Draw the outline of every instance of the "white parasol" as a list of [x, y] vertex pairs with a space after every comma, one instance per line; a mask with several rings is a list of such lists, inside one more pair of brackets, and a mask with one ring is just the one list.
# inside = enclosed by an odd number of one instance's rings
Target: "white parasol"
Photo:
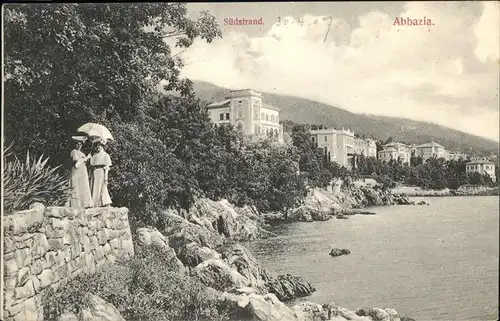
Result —
[[110, 140], [114, 140], [110, 132], [105, 126], [95, 123], [87, 123], [84, 125], [77, 129], [80, 132], [86, 133], [88, 136], [93, 137], [97, 137], [105, 141]]

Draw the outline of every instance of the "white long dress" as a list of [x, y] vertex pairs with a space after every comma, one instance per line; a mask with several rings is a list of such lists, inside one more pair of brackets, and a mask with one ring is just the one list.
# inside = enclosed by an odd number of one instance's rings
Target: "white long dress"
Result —
[[107, 172], [112, 164], [110, 157], [103, 149], [101, 151], [92, 156], [90, 160], [90, 164], [92, 169], [92, 176], [91, 181], [92, 197], [93, 203], [95, 207], [101, 207], [109, 205], [112, 203], [105, 180], [107, 180]]
[[70, 207], [77, 208], [88, 208], [93, 207], [93, 202], [90, 189], [87, 168], [84, 161], [87, 156], [79, 150], [75, 149], [72, 150], [70, 155], [74, 163], [72, 168], [70, 182], [70, 187], [72, 188], [72, 192], [70, 200]]

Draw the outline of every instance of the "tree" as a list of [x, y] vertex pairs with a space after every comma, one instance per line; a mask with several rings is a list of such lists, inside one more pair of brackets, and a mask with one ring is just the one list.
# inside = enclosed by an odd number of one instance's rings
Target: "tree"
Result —
[[182, 50], [189, 47], [197, 37], [209, 42], [222, 35], [214, 17], [203, 11], [197, 21], [187, 18], [186, 4], [178, 3], [77, 4], [61, 3], [57, 4], [31, 4], [7, 5], [5, 9], [4, 41], [5, 63], [5, 139], [15, 141], [15, 153], [28, 148], [36, 153], [50, 154], [52, 163], [60, 163], [68, 154], [68, 139], [81, 124], [92, 121], [102, 123], [114, 129], [115, 124], [136, 121], [150, 104], [161, 81], [166, 80], [165, 89], [177, 91], [187, 97], [193, 96], [191, 81], [179, 77], [183, 62], [179, 55], [172, 54], [172, 45]]

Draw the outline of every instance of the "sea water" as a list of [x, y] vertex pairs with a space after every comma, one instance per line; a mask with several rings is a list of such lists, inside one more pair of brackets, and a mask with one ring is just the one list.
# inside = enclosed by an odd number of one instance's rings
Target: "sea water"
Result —
[[[270, 239], [257, 241], [246, 244], [260, 262], [274, 274], [288, 273], [303, 277], [318, 290], [306, 300], [318, 303], [334, 302], [338, 305], [353, 310], [364, 307], [392, 307], [402, 314], [418, 320], [496, 320], [498, 316], [499, 246], [499, 198], [495, 196], [474, 196], [468, 197], [415, 198], [416, 201], [426, 200], [430, 206], [392, 206], [371, 208], [377, 215], [355, 215], [346, 220], [334, 219], [325, 222], [295, 223], [278, 226], [272, 229], [278, 236]], [[335, 258], [329, 256], [330, 248], [348, 248], [352, 254]]]

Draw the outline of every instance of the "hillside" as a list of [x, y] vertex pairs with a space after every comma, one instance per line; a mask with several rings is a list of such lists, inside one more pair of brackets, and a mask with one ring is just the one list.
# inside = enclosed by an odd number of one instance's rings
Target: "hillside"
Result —
[[[434, 140], [452, 151], [461, 151], [470, 154], [498, 154], [498, 143], [484, 138], [439, 125], [425, 122], [399, 118], [352, 113], [339, 108], [306, 99], [296, 97], [262, 92], [265, 102], [281, 108], [280, 119], [292, 121], [296, 123], [320, 124], [330, 127], [340, 128], [344, 127], [351, 129], [357, 134], [381, 140], [391, 137], [396, 141], [401, 141], [410, 144], [421, 144]], [[205, 101], [210, 102], [224, 99], [229, 90], [204, 81], [194, 81], [194, 86], [197, 96]]]

